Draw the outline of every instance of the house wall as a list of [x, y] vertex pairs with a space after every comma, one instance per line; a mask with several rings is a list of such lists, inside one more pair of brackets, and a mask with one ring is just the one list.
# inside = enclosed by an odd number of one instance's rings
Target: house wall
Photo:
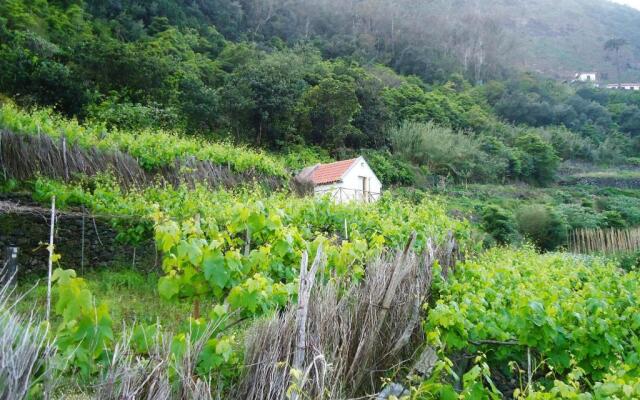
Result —
[[597, 81], [597, 74], [595, 73], [580, 73], [577, 78], [579, 81], [586, 82], [590, 81], [594, 82]]
[[611, 84], [607, 85], [607, 88], [610, 89], [632, 90], [640, 90], [640, 83], [638, 84], [633, 83], [629, 84], [624, 83], [620, 85], [616, 84]]
[[[324, 195], [328, 193], [338, 202], [357, 201], [375, 201], [379, 198], [382, 191], [382, 184], [368, 165], [362, 158], [354, 164], [344, 177], [342, 181], [327, 185], [317, 186], [314, 190], [316, 195]], [[363, 193], [362, 182], [361, 176], [369, 178], [369, 189], [367, 193]]]

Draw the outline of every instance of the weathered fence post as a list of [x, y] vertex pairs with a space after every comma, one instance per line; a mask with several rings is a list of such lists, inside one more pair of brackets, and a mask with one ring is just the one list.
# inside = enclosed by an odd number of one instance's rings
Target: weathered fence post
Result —
[[86, 219], [85, 212], [85, 207], [86, 206], [82, 205], [82, 220], [81, 249], [81, 274], [84, 275], [85, 253], [85, 217]]
[[[308, 252], [303, 252], [300, 268], [300, 276], [298, 296], [298, 308], [296, 314], [296, 340], [291, 369], [299, 371], [303, 370], [307, 346], [306, 329], [309, 300], [310, 296], [315, 280], [315, 276], [319, 267], [323, 262], [324, 253], [321, 244], [317, 250], [315, 258], [310, 269], [308, 269]], [[291, 394], [291, 400], [297, 400], [299, 397], [297, 391]], [[297, 389], [301, 390], [304, 388], [300, 387]]]
[[12, 284], [16, 281], [18, 270], [18, 266], [17, 259], [19, 248], [12, 246], [8, 246], [5, 250], [5, 260], [3, 268], [0, 274], [0, 280], [2, 284]]
[[65, 181], [69, 181], [69, 171], [67, 159], [67, 147], [66, 138], [64, 135], [61, 137], [62, 143], [62, 151], [63, 159], [64, 173], [64, 177]]
[[50, 229], [50, 233], [49, 242], [47, 248], [49, 252], [48, 267], [47, 295], [46, 319], [48, 324], [50, 321], [51, 295], [52, 277], [52, 267], [54, 252], [54, 243], [55, 215], [55, 195], [52, 198], [51, 212]]

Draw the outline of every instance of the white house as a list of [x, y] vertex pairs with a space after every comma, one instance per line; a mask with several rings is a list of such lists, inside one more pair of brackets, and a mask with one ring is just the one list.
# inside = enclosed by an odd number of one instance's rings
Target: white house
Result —
[[640, 83], [624, 83], [620, 84], [609, 84], [605, 87], [608, 89], [612, 89], [631, 90], [640, 90]]
[[382, 191], [382, 184], [363, 157], [353, 159], [340, 161], [327, 164], [319, 164], [303, 169], [295, 178], [301, 182], [309, 182], [313, 187], [314, 195], [319, 196], [328, 195], [337, 202], [359, 201], [368, 202], [373, 202], [378, 200]]
[[581, 82], [586, 82], [597, 83], [598, 80], [597, 77], [598, 74], [595, 72], [578, 72], [580, 73], [576, 73], [574, 77], [574, 81]]

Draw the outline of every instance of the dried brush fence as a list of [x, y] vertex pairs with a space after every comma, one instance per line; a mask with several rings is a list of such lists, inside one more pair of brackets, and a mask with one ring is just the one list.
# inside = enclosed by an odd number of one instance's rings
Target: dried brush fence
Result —
[[424, 253], [417, 254], [411, 251], [415, 235], [403, 250], [379, 258], [368, 265], [363, 282], [350, 284], [347, 288], [334, 280], [313, 285], [314, 271], [324, 261], [318, 256], [309, 272], [304, 258], [301, 269], [301, 284], [298, 304], [292, 305], [279, 315], [255, 323], [248, 331], [245, 348], [245, 373], [234, 397], [245, 400], [281, 400], [290, 397], [296, 399], [343, 399], [372, 395], [380, 391], [381, 376], [391, 370], [410, 370], [425, 353], [433, 355], [429, 348], [425, 349], [421, 320], [422, 306], [429, 298], [434, 264], [438, 262], [442, 267], [442, 272], [445, 276], [453, 266], [456, 258], [456, 242], [450, 237], [442, 246], [435, 246], [430, 240]]
[[572, 232], [569, 238], [569, 248], [572, 252], [585, 254], [598, 253], [610, 254], [621, 253], [630, 253], [640, 251], [640, 228], [634, 228], [632, 229], [579, 229]]
[[[425, 345], [421, 321], [423, 305], [429, 300], [434, 265], [439, 262], [442, 276], [447, 277], [457, 258], [456, 241], [451, 237], [438, 247], [429, 240], [423, 253], [411, 252], [416, 236], [412, 236], [404, 250], [382, 256], [368, 265], [366, 275], [362, 282], [346, 284], [335, 279], [324, 281], [321, 273], [324, 260], [321, 248], [310, 269], [305, 255], [301, 264], [299, 300], [280, 313], [252, 324], [246, 333], [245, 352], [245, 370], [238, 384], [223, 394], [221, 382], [197, 376], [196, 365], [206, 340], [220, 331], [220, 325], [209, 324], [199, 339], [186, 338], [187, 348], [182, 356], [176, 358], [171, 351], [171, 336], [160, 333], [148, 339], [148, 352], [142, 356], [132, 345], [132, 330], [125, 328], [99, 378], [87, 389], [88, 397], [100, 400], [140, 399], [151, 400], [208, 400], [224, 398], [243, 400], [260, 400], [345, 399], [373, 395], [380, 391], [381, 377], [391, 371], [424, 374], [435, 364], [434, 351]], [[54, 342], [37, 317], [21, 317], [14, 309], [19, 300], [11, 302], [10, 285], [0, 288], [0, 399], [24, 399], [33, 384], [42, 382], [46, 399], [60, 391], [59, 371], [54, 368], [61, 362], [49, 362], [57, 357]]]
[[[48, 330], [35, 315], [24, 316], [17, 313], [14, 308], [20, 300], [12, 301], [14, 286], [10, 284], [5, 284], [0, 287], [0, 399], [22, 399], [26, 397], [32, 386], [36, 372], [47, 367], [46, 362], [55, 352], [55, 347], [48, 337]], [[50, 381], [45, 381], [43, 386], [45, 390], [50, 390]]]
[[[185, 336], [186, 348], [182, 356], [176, 357], [171, 349], [172, 336], [158, 331], [154, 337], [147, 337], [148, 353], [142, 356], [132, 344], [133, 330], [125, 328], [110, 354], [110, 361], [96, 381], [81, 389], [87, 394], [79, 397], [100, 400], [210, 400], [221, 398], [216, 394], [217, 386], [209, 380], [198, 376], [196, 369], [199, 357], [207, 340], [218, 332], [222, 321], [215, 324], [209, 323], [197, 339], [191, 339], [191, 332]], [[69, 361], [57, 353], [55, 342], [42, 319], [34, 314], [24, 316], [16, 311], [16, 306], [23, 300], [13, 292], [15, 286], [6, 284], [0, 287], [0, 400], [17, 400], [30, 398], [30, 392], [37, 384], [43, 398], [66, 398], [67, 393], [60, 393], [61, 377]], [[72, 378], [65, 378], [66, 385], [73, 383]]]
[[16, 134], [5, 130], [0, 132], [0, 173], [6, 178], [12, 178], [20, 180], [27, 180], [40, 175], [60, 180], [68, 181], [78, 176], [93, 176], [99, 173], [111, 172], [124, 187], [148, 185], [160, 179], [174, 185], [185, 183], [192, 185], [198, 182], [204, 183], [211, 187], [233, 187], [244, 183], [257, 182], [269, 189], [276, 189], [285, 186], [284, 179], [273, 176], [268, 176], [254, 171], [236, 172], [226, 165], [217, 165], [207, 161], [197, 160], [191, 157], [177, 160], [172, 164], [149, 171], [142, 168], [135, 158], [128, 154], [118, 151], [107, 151], [94, 148], [87, 149], [66, 141], [64, 137], [57, 141], [46, 135], [33, 136]]

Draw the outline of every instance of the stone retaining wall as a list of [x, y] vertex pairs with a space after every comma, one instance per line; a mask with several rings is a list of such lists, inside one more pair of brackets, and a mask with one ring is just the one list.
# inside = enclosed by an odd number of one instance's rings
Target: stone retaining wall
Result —
[[[135, 265], [148, 269], [160, 264], [160, 256], [157, 252], [152, 238], [135, 247], [121, 243], [116, 238], [117, 233], [112, 227], [108, 219], [92, 217], [79, 211], [58, 213], [54, 239], [57, 254], [61, 254], [60, 266], [78, 270], [105, 267], [111, 265], [133, 265], [135, 252]], [[19, 246], [19, 278], [31, 275], [45, 275], [47, 270], [48, 256], [46, 245], [49, 239], [50, 224], [49, 226], [50, 211], [41, 207], [0, 199], [0, 268], [4, 263], [4, 249], [9, 246]]]

